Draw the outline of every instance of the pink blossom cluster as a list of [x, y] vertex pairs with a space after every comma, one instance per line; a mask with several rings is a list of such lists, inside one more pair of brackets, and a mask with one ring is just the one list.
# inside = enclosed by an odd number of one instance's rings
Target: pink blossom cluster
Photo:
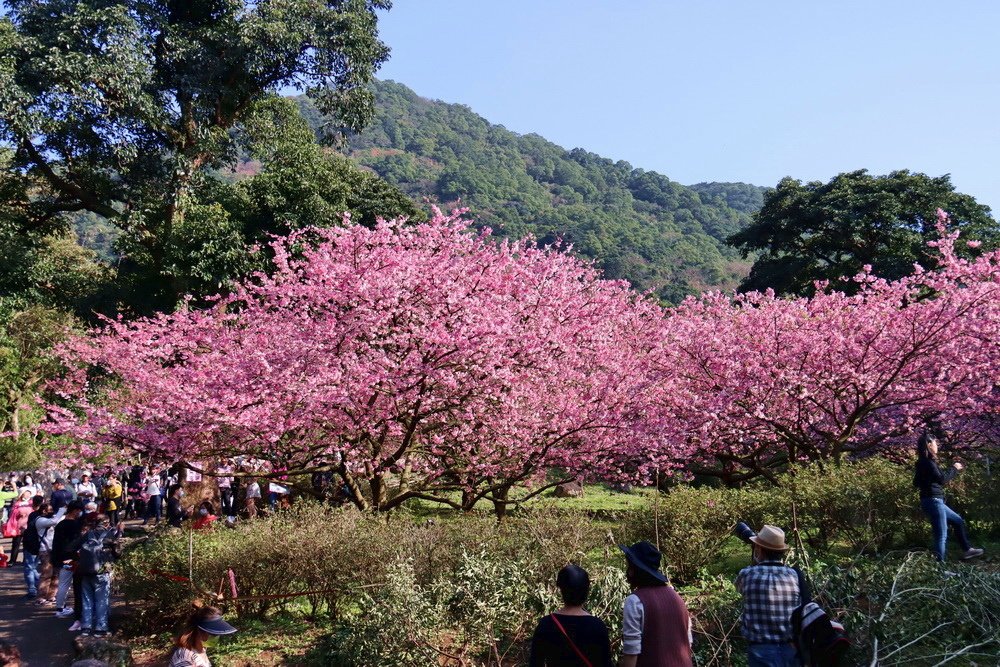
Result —
[[910, 444], [929, 419], [975, 434], [996, 421], [1000, 362], [1000, 253], [965, 260], [955, 257], [956, 234], [939, 242], [942, 268], [890, 283], [864, 272], [855, 297], [824, 288], [813, 298], [785, 299], [770, 293], [733, 296], [709, 293], [668, 311], [557, 248], [537, 248], [530, 242], [495, 242], [487, 232], [474, 233], [459, 211], [416, 225], [385, 221], [372, 230], [356, 225], [300, 233], [274, 242], [274, 272], [255, 276], [206, 309], [191, 308], [132, 322], [117, 321], [72, 341], [61, 351], [69, 372], [52, 388], [61, 398], [50, 403], [50, 430], [72, 437], [71, 457], [108, 457], [124, 451], [166, 460], [206, 460], [237, 456], [262, 460], [287, 473], [335, 470], [360, 504], [386, 510], [417, 496], [467, 508], [479, 498], [505, 501], [512, 488], [535, 484], [552, 468], [577, 477], [636, 480], [673, 468], [731, 476], [767, 475], [788, 461], [837, 459]]
[[527, 242], [494, 242], [487, 232], [473, 234], [460, 211], [417, 225], [383, 222], [375, 230], [352, 224], [294, 235], [273, 244], [275, 271], [248, 281], [207, 309], [190, 309], [132, 322], [116, 322], [68, 345], [63, 354], [74, 370], [58, 388], [73, 407], [53, 410], [54, 429], [72, 435], [86, 457], [128, 450], [167, 460], [200, 460], [241, 455], [266, 460], [285, 470], [334, 469], [358, 493], [383, 510], [411, 498], [461, 490], [467, 499], [507, 492], [515, 482], [528, 481], [547, 468], [558, 467], [573, 475], [639, 474], [642, 443], [638, 435], [647, 378], [643, 368], [662, 318], [661, 308], [631, 292], [625, 283], [602, 280], [597, 271], [555, 248], [537, 248]]
[[[953, 251], [959, 235], [946, 233], [937, 245], [943, 262], [940, 271], [928, 272], [916, 265], [912, 276], [891, 283], [871, 275], [869, 269], [853, 278], [863, 286], [855, 297], [823, 287], [813, 298], [780, 298], [769, 292], [730, 297], [715, 293], [687, 301], [666, 318], [657, 375], [675, 388], [660, 404], [661, 426], [674, 443], [696, 449], [688, 470], [720, 474], [733, 480], [767, 474], [789, 461], [835, 459], [913, 446], [920, 432], [929, 425], [949, 429], [967, 444], [981, 444], [982, 426], [996, 421], [1000, 375], [1000, 253], [986, 254], [974, 260], [959, 259]], [[942, 230], [947, 218], [939, 211]]]

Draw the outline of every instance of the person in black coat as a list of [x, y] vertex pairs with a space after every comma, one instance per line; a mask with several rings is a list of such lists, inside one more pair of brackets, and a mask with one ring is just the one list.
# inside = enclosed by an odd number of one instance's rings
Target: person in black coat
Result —
[[180, 528], [184, 520], [188, 518], [188, 512], [181, 507], [181, 499], [183, 496], [183, 491], [180, 485], [175, 485], [170, 490], [167, 502], [167, 508], [166, 512], [169, 525]]
[[609, 635], [606, 625], [599, 619], [589, 614], [583, 607], [590, 590], [589, 575], [584, 569], [569, 563], [559, 571], [556, 582], [565, 605], [553, 614], [543, 617], [539, 622], [532, 639], [529, 667], [577, 667], [588, 664], [592, 667], [612, 667]]
[[932, 526], [934, 541], [934, 552], [939, 561], [945, 561], [946, 544], [949, 523], [955, 527], [955, 533], [963, 549], [962, 560], [966, 560], [980, 556], [984, 553], [982, 549], [972, 547], [963, 518], [945, 504], [943, 485], [952, 479], [964, 466], [958, 461], [946, 472], [942, 472], [937, 463], [939, 443], [935, 436], [924, 433], [918, 441], [917, 450], [918, 458], [916, 463], [913, 485], [919, 489], [921, 508], [928, 518]]

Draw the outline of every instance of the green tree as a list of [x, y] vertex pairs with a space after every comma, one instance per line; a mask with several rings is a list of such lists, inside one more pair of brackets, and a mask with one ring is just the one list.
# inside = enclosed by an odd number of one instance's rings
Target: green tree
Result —
[[[955, 191], [948, 175], [934, 177], [902, 170], [882, 176], [872, 176], [864, 170], [838, 174], [827, 183], [783, 179], [774, 190], [765, 194], [764, 203], [751, 225], [729, 237], [729, 242], [741, 249], [746, 256], [759, 253], [750, 273], [740, 286], [745, 291], [773, 288], [777, 293], [807, 295], [814, 291], [813, 281], [854, 276], [869, 264], [880, 277], [895, 279], [912, 273], [914, 262], [931, 269], [934, 265], [933, 256], [926, 244], [937, 237], [936, 211], [939, 207], [949, 214], [950, 231], [961, 230], [964, 239], [981, 241], [984, 248], [995, 248], [1000, 242], [1000, 230], [988, 207], [977, 203], [973, 197]], [[963, 252], [972, 253], [977, 251], [960, 244]], [[837, 286], [850, 289], [851, 284]]]
[[184, 271], [178, 271], [172, 254], [178, 233], [192, 241], [193, 225], [185, 217], [190, 210], [201, 232], [223, 244], [236, 240], [224, 220], [217, 231], [200, 229], [214, 223], [196, 194], [210, 172], [234, 165], [242, 152], [243, 124], [278, 90], [293, 85], [305, 88], [325, 115], [327, 135], [362, 128], [374, 113], [368, 84], [389, 50], [378, 40], [376, 10], [390, 8], [389, 0], [154, 0], [138, 3], [97, 0], [6, 0], [7, 15], [0, 20], [0, 141], [15, 149], [9, 172], [31, 180], [31, 198], [24, 213], [38, 228], [67, 213], [88, 211], [106, 218], [122, 230], [122, 241], [132, 252], [121, 267], [146, 276], [144, 309], [172, 307], [184, 287]]
[[[260, 164], [259, 173], [237, 180], [230, 171], [203, 172], [185, 205], [185, 215], [175, 222], [172, 235], [162, 245], [162, 265], [169, 274], [178, 294], [209, 295], [223, 291], [230, 280], [253, 270], [266, 270], [265, 255], [250, 248], [267, 246], [273, 236], [309, 226], [327, 226], [339, 223], [347, 211], [355, 222], [372, 225], [378, 218], [421, 217], [414, 204], [397, 189], [338, 154], [320, 146], [293, 100], [272, 96], [257, 103], [240, 128], [245, 164]], [[143, 244], [126, 235], [117, 242], [122, 254], [119, 285], [125, 302], [139, 306], [142, 311], [163, 306], [155, 302], [146, 304], [148, 285], [155, 284], [156, 276], [148, 273], [156, 264]]]
[[65, 222], [55, 217], [37, 225], [31, 216], [30, 179], [9, 169], [13, 153], [7, 149], [0, 149], [0, 311], [37, 304], [84, 313], [94, 307], [107, 287], [112, 272], [99, 263], [94, 253], [79, 246], [72, 237]]
[[41, 306], [33, 306], [20, 310], [11, 310], [8, 303], [0, 302], [0, 433], [4, 434], [0, 439], [0, 469], [7, 470], [29, 468], [39, 463], [41, 434], [35, 426], [44, 415], [34, 399], [41, 385], [55, 374], [59, 364], [49, 355], [52, 347], [66, 336], [72, 324], [72, 318], [57, 310]]

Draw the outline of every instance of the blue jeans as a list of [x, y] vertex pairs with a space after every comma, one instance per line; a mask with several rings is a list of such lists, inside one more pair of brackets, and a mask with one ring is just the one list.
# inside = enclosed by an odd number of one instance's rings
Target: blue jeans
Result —
[[83, 630], [94, 630], [100, 632], [108, 631], [109, 600], [110, 594], [110, 574], [100, 574], [98, 575], [84, 575], [82, 581], [82, 594], [83, 600], [81, 625]]
[[798, 667], [799, 663], [796, 650], [791, 644], [748, 644], [748, 667]]
[[28, 595], [33, 597], [37, 595], [40, 580], [39, 567], [39, 556], [25, 552], [23, 553], [24, 559], [24, 577]]
[[948, 533], [947, 528], [948, 523], [954, 524], [956, 535], [963, 549], [967, 550], [971, 548], [971, 543], [968, 536], [965, 523], [961, 516], [948, 507], [945, 503], [943, 498], [937, 497], [921, 498], [921, 508], [927, 516], [932, 526], [934, 542], [934, 552], [938, 560], [943, 562], [945, 558], [947, 537]]
[[161, 501], [161, 497], [158, 493], [157, 495], [151, 495], [148, 501], [144, 518], [144, 523], [151, 518], [155, 517], [157, 523], [160, 521], [162, 508]]

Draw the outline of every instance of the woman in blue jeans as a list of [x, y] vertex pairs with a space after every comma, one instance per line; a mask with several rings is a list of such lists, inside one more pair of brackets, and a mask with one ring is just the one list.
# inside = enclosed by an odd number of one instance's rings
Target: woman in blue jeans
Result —
[[919, 440], [917, 448], [918, 457], [915, 469], [914, 484], [919, 490], [922, 509], [930, 521], [933, 530], [935, 555], [939, 561], [944, 562], [949, 523], [955, 526], [955, 532], [963, 550], [962, 561], [983, 555], [983, 549], [971, 547], [964, 519], [945, 504], [943, 485], [952, 479], [964, 467], [957, 461], [947, 472], [942, 473], [937, 463], [939, 444], [935, 436], [924, 433]]

